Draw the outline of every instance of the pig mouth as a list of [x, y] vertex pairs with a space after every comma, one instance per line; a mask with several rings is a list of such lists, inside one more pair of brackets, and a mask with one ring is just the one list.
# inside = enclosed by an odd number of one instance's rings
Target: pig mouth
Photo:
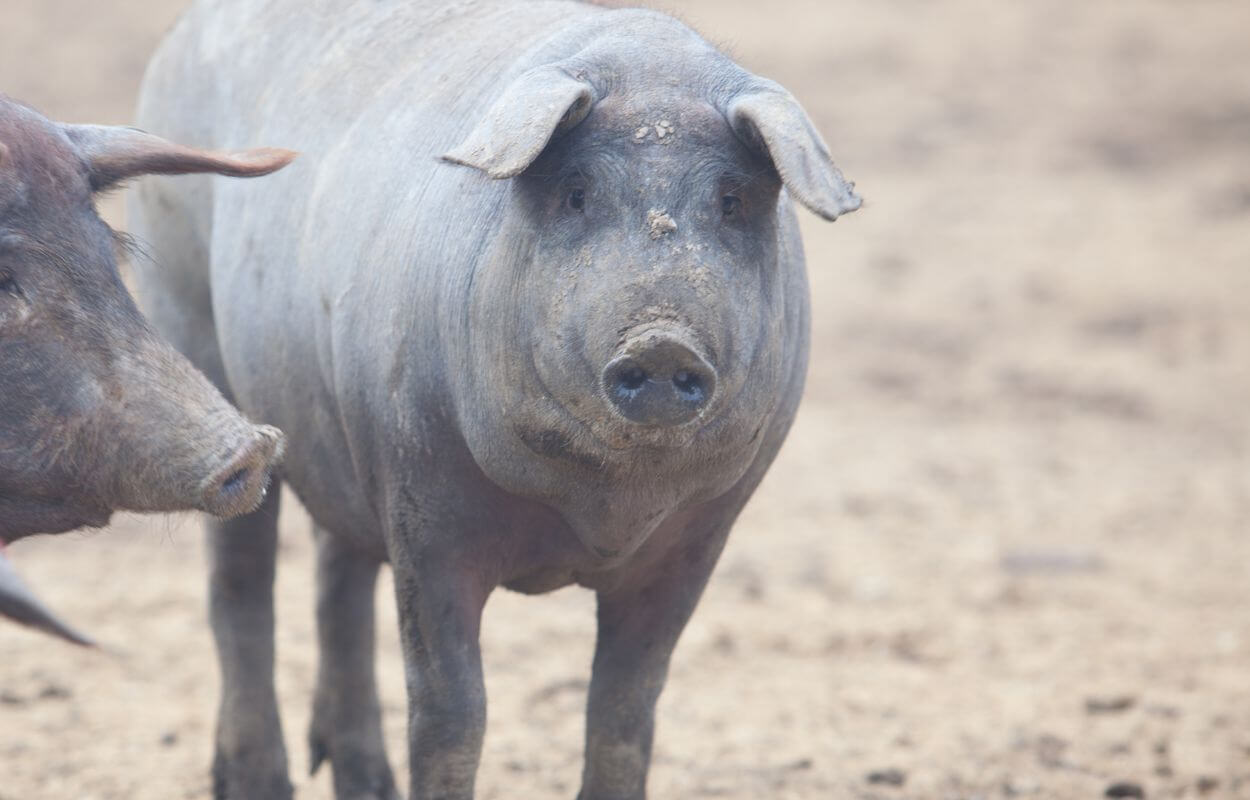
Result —
[[106, 526], [111, 518], [112, 510], [104, 506], [61, 499], [36, 498], [10, 495], [0, 493], [0, 543], [9, 543], [34, 534], [58, 534], [85, 527], [98, 528]]

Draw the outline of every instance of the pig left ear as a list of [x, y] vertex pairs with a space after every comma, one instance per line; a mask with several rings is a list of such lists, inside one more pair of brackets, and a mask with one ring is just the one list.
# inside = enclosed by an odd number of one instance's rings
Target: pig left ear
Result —
[[854, 184], [846, 180], [833, 162], [827, 146], [803, 109], [792, 95], [779, 85], [770, 81], [757, 79], [752, 88], [736, 96], [728, 104], [726, 115], [733, 130], [748, 146], [767, 155], [772, 161], [786, 189], [806, 207], [823, 218], [831, 221], [860, 207], [862, 200], [854, 191]]
[[553, 137], [577, 125], [587, 116], [597, 98], [593, 87], [587, 82], [571, 75], [559, 65], [553, 64], [531, 69], [512, 82], [492, 105], [464, 142], [441, 157], [448, 162], [476, 168], [495, 179], [511, 178], [523, 172], [537, 158]]
[[92, 640], [78, 632], [58, 619], [25, 585], [4, 555], [2, 543], [0, 539], [0, 615], [59, 637], [76, 644], [87, 646], [94, 646]]
[[62, 125], [64, 131], [88, 167], [92, 191], [100, 191], [127, 179], [145, 174], [172, 174], [213, 173], [235, 177], [255, 177], [271, 173], [289, 164], [298, 154], [293, 151], [276, 148], [262, 148], [226, 153], [207, 151], [179, 145], [134, 128], [96, 125]]

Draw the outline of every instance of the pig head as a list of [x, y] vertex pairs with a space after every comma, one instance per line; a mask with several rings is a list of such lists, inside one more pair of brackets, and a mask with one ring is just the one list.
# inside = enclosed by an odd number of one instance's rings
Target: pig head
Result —
[[[28, 535], [104, 526], [116, 510], [151, 511], [202, 510], [218, 516], [233, 516], [253, 510], [262, 499], [284, 442], [278, 430], [246, 421], [199, 372], [155, 333], [138, 311], [121, 280], [115, 255], [120, 240], [94, 210], [94, 195], [138, 174], [210, 172], [244, 177], [265, 174], [286, 165], [295, 155], [287, 150], [259, 150], [223, 156], [178, 146], [133, 129], [53, 123], [24, 105], [0, 96], [0, 546]], [[0, 551], [0, 613], [78, 641], [83, 639], [55, 620], [20, 583]]]

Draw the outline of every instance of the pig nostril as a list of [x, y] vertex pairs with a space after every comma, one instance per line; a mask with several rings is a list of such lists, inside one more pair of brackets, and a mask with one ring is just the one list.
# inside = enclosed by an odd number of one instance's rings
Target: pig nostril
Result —
[[223, 481], [220, 491], [224, 495], [233, 494], [243, 489], [247, 485], [250, 469], [244, 468], [233, 473]]
[[631, 359], [625, 358], [609, 366], [604, 375], [604, 385], [605, 389], [614, 403], [627, 403], [632, 401], [640, 394], [646, 391], [649, 377], [646, 371], [636, 362]]
[[618, 385], [622, 388], [628, 391], [635, 391], [642, 387], [647, 378], [647, 374], [643, 370], [636, 366], [634, 366], [621, 373], [618, 379]]
[[679, 370], [674, 374], [672, 381], [679, 394], [687, 401], [693, 403], [701, 403], [705, 394], [701, 378], [695, 373], [685, 370]]

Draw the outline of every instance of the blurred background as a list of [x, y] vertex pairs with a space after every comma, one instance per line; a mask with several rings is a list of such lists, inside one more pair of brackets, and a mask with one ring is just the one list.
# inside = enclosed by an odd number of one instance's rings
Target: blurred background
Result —
[[[1250, 37], [1250, 5], [1237, 0], [1103, 2], [967, 0], [703, 0], [665, 5], [753, 70], [783, 83], [803, 102], [867, 204], [833, 226], [803, 214], [814, 307], [813, 358], [805, 403], [788, 445], [742, 519], [677, 654], [661, 708], [650, 792], [654, 798], [1071, 798], [1104, 796], [1250, 798]], [[206, 799], [218, 677], [206, 619], [201, 527], [195, 518], [120, 518], [110, 531], [21, 542], [9, 552], [54, 608], [105, 644], [102, 651], [84, 652], [11, 626], [0, 626], [0, 798]], [[484, 800], [571, 798], [579, 785], [583, 704], [593, 638], [593, 598], [574, 588], [536, 599], [498, 593], [487, 608], [484, 641], [491, 719], [478, 786]], [[127, 123], [148, 55], [184, 5], [178, 0], [2, 0], [0, 89], [63, 121]], [[294, 782], [302, 800], [330, 798], [328, 774], [308, 779], [304, 743], [315, 663], [308, 522], [293, 502], [286, 505], [279, 592], [278, 677]], [[390, 749], [403, 786], [405, 703], [389, 581], [380, 590], [380, 676]], [[109, 221], [124, 230], [118, 196], [103, 202]]]

